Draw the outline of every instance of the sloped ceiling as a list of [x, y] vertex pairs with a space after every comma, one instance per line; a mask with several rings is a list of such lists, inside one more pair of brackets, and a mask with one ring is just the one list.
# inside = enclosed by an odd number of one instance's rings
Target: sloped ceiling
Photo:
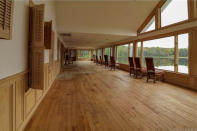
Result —
[[159, 1], [160, 0], [140, 0], [120, 1], [106, 0], [108, 1], [100, 0], [93, 0], [89, 1], [81, 0], [65, 0], [63, 1], [55, 1], [56, 12], [57, 28], [59, 33], [71, 33], [71, 36], [64, 36], [63, 38], [67, 46], [75, 48], [96, 48], [104, 46], [110, 44], [110, 43], [119, 41], [130, 38], [135, 37], [137, 30]]

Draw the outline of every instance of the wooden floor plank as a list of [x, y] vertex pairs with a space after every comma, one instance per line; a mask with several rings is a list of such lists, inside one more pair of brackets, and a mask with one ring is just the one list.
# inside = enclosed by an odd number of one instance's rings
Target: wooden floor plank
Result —
[[158, 82], [155, 84], [151, 82], [146, 83], [146, 79], [134, 79], [130, 77], [128, 73], [120, 70], [112, 71], [106, 69], [102, 66], [97, 66], [90, 62], [78, 62], [73, 65], [66, 66], [55, 81], [52, 87], [42, 102], [31, 120], [24, 131], [161, 131], [184, 130], [191, 130], [197, 131], [197, 92], [185, 89], [172, 85], [166, 83]]

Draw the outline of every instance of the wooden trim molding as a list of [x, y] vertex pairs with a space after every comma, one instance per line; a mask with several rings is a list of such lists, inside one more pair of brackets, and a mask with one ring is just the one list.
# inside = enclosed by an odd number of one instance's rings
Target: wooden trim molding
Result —
[[140, 33], [149, 22], [152, 18], [153, 16], [157, 14], [157, 17], [159, 17], [158, 12], [157, 12], [159, 8], [161, 8], [167, 0], [160, 0], [160, 1], [148, 16], [139, 28], [138, 27], [137, 34], [141, 34]]

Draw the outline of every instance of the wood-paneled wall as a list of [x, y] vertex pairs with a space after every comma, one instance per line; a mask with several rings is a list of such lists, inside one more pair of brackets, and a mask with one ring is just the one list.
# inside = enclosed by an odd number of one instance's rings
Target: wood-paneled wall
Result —
[[[184, 74], [178, 73], [167, 71], [165, 71], [164, 80], [166, 82], [176, 85], [183, 87], [192, 89], [197, 90], [197, 77], [191, 76]], [[129, 72], [129, 65], [123, 64], [119, 64], [119, 65], [118, 69], [125, 70], [123, 71], [127, 71]], [[129, 73], [127, 74], [129, 75]]]
[[28, 122], [31, 118], [34, 112], [44, 97], [51, 86], [56, 77], [60, 71], [60, 61], [55, 61], [54, 64], [52, 71], [49, 71], [49, 64], [45, 64], [44, 67], [44, 90], [30, 89], [32, 88], [28, 89], [25, 93], [25, 91], [28, 87], [28, 71], [25, 71], [20, 73], [1, 80], [0, 81], [0, 131], [22, 131], [25, 127]]

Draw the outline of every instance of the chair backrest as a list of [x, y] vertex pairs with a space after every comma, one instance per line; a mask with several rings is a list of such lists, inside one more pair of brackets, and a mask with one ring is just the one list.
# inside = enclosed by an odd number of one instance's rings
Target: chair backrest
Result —
[[134, 66], [133, 57], [128, 57], [129, 65], [130, 67], [134, 68]]
[[146, 63], [147, 71], [155, 71], [155, 69], [153, 59], [152, 57], [146, 57], [145, 59]]
[[135, 66], [135, 67], [139, 69], [140, 68], [141, 70], [141, 66], [140, 57], [136, 57], [134, 58]]
[[109, 62], [108, 61], [108, 55], [104, 55], [105, 63]]
[[69, 55], [66, 55], [66, 60], [69, 60], [70, 59]]
[[96, 62], [98, 62], [98, 56], [96, 56]]
[[102, 57], [100, 55], [100, 61], [102, 61]]
[[111, 64], [115, 64], [115, 57], [113, 56], [110, 57]]

